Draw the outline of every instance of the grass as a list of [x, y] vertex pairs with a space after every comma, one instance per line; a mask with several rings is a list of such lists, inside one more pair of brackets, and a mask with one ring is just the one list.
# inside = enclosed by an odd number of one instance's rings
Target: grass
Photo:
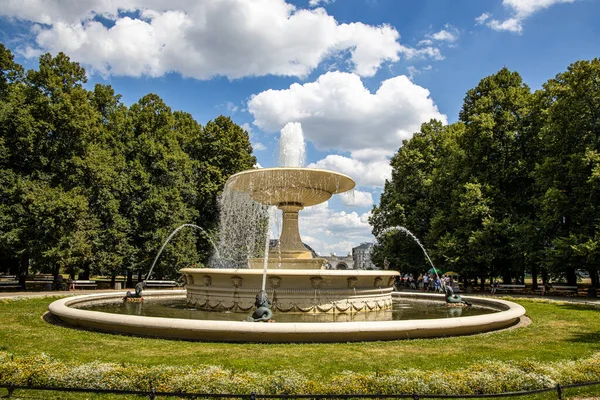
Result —
[[[600, 352], [600, 309], [588, 306], [553, 302], [537, 299], [511, 299], [525, 307], [533, 323], [526, 327], [478, 335], [462, 337], [381, 342], [318, 344], [238, 344], [194, 342], [133, 337], [74, 329], [47, 323], [42, 318], [48, 305], [57, 298], [34, 298], [14, 300], [0, 300], [0, 352], [23, 356], [43, 353], [59, 361], [85, 363], [99, 360], [103, 362], [144, 366], [168, 365], [181, 366], [217, 365], [236, 372], [251, 371], [263, 373], [285, 370], [294, 370], [308, 377], [319, 379], [328, 379], [344, 371], [373, 374], [389, 370], [418, 369], [431, 372], [460, 370], [471, 365], [493, 361], [511, 361], [531, 360], [544, 363], [582, 359]], [[50, 392], [42, 396], [47, 399], [72, 399], [81, 398], [100, 399], [125, 398], [120, 396]], [[587, 397], [600, 394], [600, 386], [583, 389], [572, 389], [565, 393], [566, 397]], [[40, 393], [17, 391], [13, 398], [39, 398]], [[555, 399], [556, 392], [534, 397], [540, 399]], [[0, 389], [0, 396], [6, 394], [6, 390]]]
[[231, 370], [264, 372], [277, 370], [292, 369], [308, 376], [328, 377], [345, 370], [357, 372], [373, 372], [392, 369], [415, 368], [425, 370], [454, 369], [489, 360], [503, 361], [528, 359], [542, 361], [570, 360], [589, 356], [600, 350], [600, 311], [591, 307], [520, 299], [515, 301], [524, 306], [533, 323], [527, 327], [499, 332], [463, 337], [381, 342], [320, 344], [239, 344], [192, 342], [125, 336], [80, 330], [49, 324], [41, 318], [54, 298], [37, 298], [24, 300], [0, 300], [0, 351], [21, 355], [44, 353], [61, 361], [90, 362], [96, 360], [115, 363], [129, 363], [143, 365], [171, 365], [176, 366], [219, 365]]

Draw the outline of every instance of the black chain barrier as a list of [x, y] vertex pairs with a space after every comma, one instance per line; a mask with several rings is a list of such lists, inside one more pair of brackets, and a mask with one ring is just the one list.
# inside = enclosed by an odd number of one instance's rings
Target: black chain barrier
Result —
[[308, 394], [304, 395], [288, 394], [278, 394], [274, 395], [253, 393], [247, 394], [224, 394], [202, 393], [172, 392], [159, 392], [152, 388], [148, 391], [105, 389], [79, 388], [69, 388], [29, 385], [25, 386], [10, 384], [0, 384], [0, 388], [7, 389], [8, 393], [6, 397], [11, 398], [15, 390], [26, 390], [49, 391], [83, 393], [135, 395], [146, 397], [153, 400], [159, 396], [170, 397], [189, 398], [193, 399], [198, 398], [243, 399], [249, 400], [266, 399], [400, 399], [407, 398], [415, 400], [426, 399], [453, 399], [462, 398], [466, 399], [512, 397], [529, 395], [556, 391], [558, 400], [563, 400], [563, 390], [573, 388], [600, 385], [599, 381], [565, 385], [558, 384], [554, 387], [524, 391], [489, 394], [444, 395], [432, 394], [421, 394], [417, 393], [407, 394]]

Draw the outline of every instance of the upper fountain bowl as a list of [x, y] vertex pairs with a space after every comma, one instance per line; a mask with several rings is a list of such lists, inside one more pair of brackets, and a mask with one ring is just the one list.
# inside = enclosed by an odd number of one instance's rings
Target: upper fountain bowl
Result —
[[231, 176], [228, 181], [228, 185], [234, 190], [247, 193], [256, 201], [266, 205], [282, 205], [288, 203], [294, 203], [304, 206], [312, 206], [325, 202], [334, 194], [345, 192], [355, 188], [355, 181], [348, 176], [340, 173], [319, 169], [292, 167], [280, 167], [278, 168], [267, 168], [244, 171]]

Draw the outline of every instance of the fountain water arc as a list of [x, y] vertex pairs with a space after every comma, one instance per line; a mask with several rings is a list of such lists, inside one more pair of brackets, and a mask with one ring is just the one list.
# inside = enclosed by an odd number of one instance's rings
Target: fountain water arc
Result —
[[206, 231], [198, 225], [186, 223], [181, 225], [172, 231], [171, 233], [163, 243], [160, 249], [154, 259], [150, 269], [146, 276], [146, 280], [150, 279], [152, 273], [156, 263], [160, 257], [166, 246], [175, 235], [182, 229], [186, 227], [192, 227], [197, 229], [204, 233], [213, 247], [216, 253], [216, 257], [220, 257], [219, 254], [218, 249]]
[[[440, 279], [438, 272], [438, 270], [433, 263], [426, 250], [422, 244], [419, 240], [411, 231], [406, 228], [402, 226], [394, 226], [386, 228], [379, 234], [378, 238], [383, 236], [392, 231], [398, 231], [410, 237], [420, 247], [429, 263], [434, 271], [438, 279]], [[442, 286], [445, 284], [442, 280]]]

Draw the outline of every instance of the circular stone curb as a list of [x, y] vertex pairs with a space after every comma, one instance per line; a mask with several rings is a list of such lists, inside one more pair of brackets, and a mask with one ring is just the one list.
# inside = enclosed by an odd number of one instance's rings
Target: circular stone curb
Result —
[[[49, 312], [69, 324], [98, 331], [164, 338], [204, 341], [229, 342], [295, 343], [312, 342], [347, 342], [442, 337], [473, 334], [506, 328], [518, 323], [521, 317], [525, 315], [525, 308], [515, 303], [503, 300], [474, 297], [462, 297], [472, 303], [501, 310], [500, 312], [483, 315], [464, 317], [417, 320], [363, 322], [300, 323], [258, 323], [235, 321], [195, 320], [124, 315], [78, 309], [71, 306], [92, 302], [103, 302], [119, 300], [125, 296], [125, 292], [84, 295], [59, 299], [49, 305]], [[395, 292], [394, 297], [443, 301], [444, 295], [416, 293], [401, 293]], [[172, 297], [185, 296], [186, 290], [144, 291], [144, 297]]]

